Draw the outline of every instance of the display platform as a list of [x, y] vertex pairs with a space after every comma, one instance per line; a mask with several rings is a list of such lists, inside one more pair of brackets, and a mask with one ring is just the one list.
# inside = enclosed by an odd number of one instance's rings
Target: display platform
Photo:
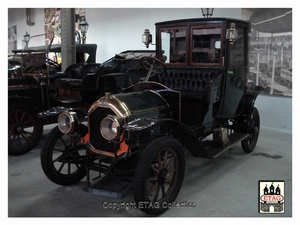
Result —
[[107, 176], [104, 177], [98, 181], [90, 185], [90, 187], [84, 188], [84, 192], [85, 190], [91, 194], [105, 197], [116, 198], [122, 198], [129, 190], [132, 186], [132, 182], [130, 181], [123, 180], [120, 178], [119, 178]]

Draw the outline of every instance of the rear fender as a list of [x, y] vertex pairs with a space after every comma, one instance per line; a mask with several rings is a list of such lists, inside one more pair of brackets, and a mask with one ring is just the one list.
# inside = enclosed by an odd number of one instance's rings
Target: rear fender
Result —
[[245, 95], [245, 101], [242, 114], [238, 119], [237, 124], [237, 128], [239, 132], [248, 133], [248, 124], [249, 118], [252, 112], [255, 102], [256, 99], [260, 91], [256, 90], [250, 90], [252, 91], [248, 91]]
[[248, 91], [245, 96], [245, 104], [243, 110], [243, 115], [250, 115], [254, 106], [255, 102], [255, 101], [257, 97], [260, 92], [261, 91], [252, 90], [250, 91]]
[[166, 135], [170, 136], [171, 135], [179, 141], [183, 147], [185, 147], [190, 151], [192, 155], [197, 157], [204, 156], [208, 156], [203, 146], [196, 136], [188, 127], [181, 123], [177, 121], [172, 119], [162, 118], [140, 118], [129, 122], [122, 127], [128, 132], [141, 132], [144, 130], [157, 126], [162, 127], [161, 132], [162, 131], [161, 135]]

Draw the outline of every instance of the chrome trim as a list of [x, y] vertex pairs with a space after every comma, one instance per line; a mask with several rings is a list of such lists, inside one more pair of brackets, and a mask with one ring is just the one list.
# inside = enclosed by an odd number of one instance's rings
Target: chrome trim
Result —
[[130, 111], [125, 104], [118, 99], [113, 95], [107, 95], [106, 93], [106, 95], [95, 102], [90, 108], [88, 112], [88, 115], [90, 115], [96, 108], [101, 107], [106, 108], [110, 108], [116, 115], [117, 116], [121, 118], [125, 118], [131, 115], [131, 113]]
[[[115, 140], [116, 139], [120, 137], [120, 123], [116, 117], [111, 115], [110, 115], [106, 117], [101, 121], [100, 126], [100, 132], [103, 138], [104, 138], [109, 141]], [[105, 126], [104, 128], [104, 123], [109, 120], [112, 124], [114, 123], [116, 124], [116, 128], [115, 126], [116, 131], [114, 135], [112, 136], [114, 137], [107, 137], [110, 135], [106, 135], [104, 131], [105, 129], [110, 130], [108, 126]]]
[[[58, 117], [58, 119], [57, 121], [58, 127], [61, 132], [65, 134], [71, 133], [75, 128], [78, 121], [77, 117], [77, 113], [76, 112], [68, 111], [64, 111], [66, 112], [62, 112]], [[69, 121], [69, 128], [66, 124], [66, 119], [70, 120]], [[63, 121], [60, 121], [63, 116], [65, 116], [65, 118], [63, 118]], [[68, 129], [63, 129], [63, 128], [67, 128]]]
[[[88, 118], [90, 118], [89, 115], [95, 110], [100, 107], [104, 108], [108, 108], [112, 110], [116, 115], [119, 118], [124, 120], [124, 124], [126, 122], [125, 119], [132, 115], [130, 111], [125, 104], [118, 99], [113, 95], [109, 93], [105, 93], [105, 96], [97, 100], [90, 108], [88, 112]], [[105, 156], [115, 157], [115, 153], [105, 151], [97, 149], [89, 142], [87, 145], [90, 150], [95, 153], [100, 154], [107, 155]], [[88, 131], [90, 135], [90, 122], [88, 122]], [[122, 149], [121, 148], [116, 151], [118, 152]], [[100, 123], [99, 125], [99, 130], [100, 128]]]
[[115, 157], [115, 154], [113, 152], [109, 152], [101, 150], [99, 150], [93, 147], [90, 142], [88, 144], [87, 142], [87, 147], [93, 152], [97, 154], [99, 154], [111, 157]]

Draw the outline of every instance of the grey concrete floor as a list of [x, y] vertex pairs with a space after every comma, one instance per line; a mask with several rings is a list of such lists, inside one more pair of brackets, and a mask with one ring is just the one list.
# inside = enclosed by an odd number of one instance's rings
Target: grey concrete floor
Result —
[[[179, 203], [183, 202], [193, 204], [193, 207], [172, 207], [159, 217], [242, 217], [292, 217], [292, 135], [288, 134], [261, 129], [259, 140], [257, 146], [251, 154], [245, 154], [239, 144], [221, 155], [217, 158], [212, 160], [193, 157], [190, 153], [186, 151], [186, 166], [184, 182], [176, 201]], [[137, 208], [128, 209], [122, 208], [117, 210], [107, 207], [108, 203], [124, 203], [129, 204], [133, 202], [133, 197], [131, 189], [122, 199], [104, 197], [88, 193], [83, 189], [87, 187], [86, 178], [74, 186], [60, 186], [53, 183], [44, 175], [40, 163], [40, 150], [44, 138], [51, 128], [49, 126], [45, 129], [43, 137], [38, 146], [26, 155], [18, 156], [8, 156], [8, 217], [127, 217], [149, 217]], [[285, 214], [259, 214], [259, 201], [258, 184], [259, 180], [283, 180], [285, 184]]]

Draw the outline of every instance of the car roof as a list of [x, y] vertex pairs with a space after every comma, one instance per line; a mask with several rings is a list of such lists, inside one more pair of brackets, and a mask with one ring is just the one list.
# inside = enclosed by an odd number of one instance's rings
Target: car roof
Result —
[[158, 26], [163, 25], [168, 25], [168, 24], [172, 25], [183, 24], [195, 23], [208, 22], [206, 23], [213, 22], [224, 22], [224, 21], [240, 23], [250, 23], [247, 21], [238, 19], [230, 18], [217, 17], [215, 18], [194, 18], [184, 19], [174, 20], [158, 22], [154, 25]]
[[[48, 45], [44, 45], [42, 46], [38, 46], [30, 47], [26, 49], [17, 49], [11, 51], [14, 53], [21, 53], [40, 52], [46, 52], [48, 49]], [[81, 52], [88, 53], [90, 54], [95, 52], [97, 48], [97, 45], [95, 44], [76, 44], [76, 52]], [[55, 44], [50, 47], [49, 52], [61, 52], [61, 45], [59, 44]]]
[[[76, 53], [87, 53], [89, 56], [87, 60], [87, 63], [96, 61], [97, 45], [98, 44], [76, 44]], [[12, 52], [16, 54], [17, 53], [46, 53], [48, 50], [48, 45], [44, 45], [42, 46], [38, 46], [30, 47], [26, 49], [20, 49], [12, 50]], [[54, 44], [56, 45], [51, 45], [49, 52], [61, 52], [61, 45], [59, 44]]]

